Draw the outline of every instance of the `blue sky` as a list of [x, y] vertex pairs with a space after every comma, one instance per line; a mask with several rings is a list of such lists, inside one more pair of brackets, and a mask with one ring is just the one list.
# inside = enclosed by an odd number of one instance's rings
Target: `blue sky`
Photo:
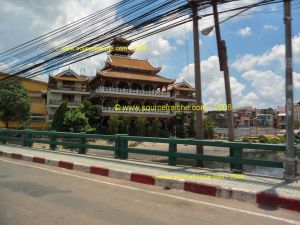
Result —
[[[283, 3], [270, 6], [266, 6], [249, 11], [226, 22], [221, 24], [222, 38], [226, 40], [229, 60], [233, 101], [235, 107], [248, 105], [259, 108], [266, 107], [275, 107], [279, 105], [284, 105], [284, 45]], [[110, 5], [116, 1], [102, 0], [88, 0], [84, 1], [78, 0], [54, 1], [40, 0], [23, 1], [17, 0], [0, 0], [0, 47], [0, 51], [8, 49], [45, 33]], [[193, 50], [192, 28], [191, 24], [187, 24], [153, 36], [132, 45], [146, 45], [149, 49], [145, 52], [136, 52], [132, 57], [137, 58], [148, 58], [150, 62], [156, 66], [163, 66], [160, 75], [177, 80], [184, 79], [194, 85]], [[225, 103], [223, 76], [219, 71], [215, 35], [200, 36], [202, 82], [203, 99], [206, 104]], [[294, 76], [295, 77], [294, 90], [295, 102], [300, 102], [300, 0], [294, 0], [292, 4], [293, 12]], [[81, 68], [85, 68], [87, 75], [95, 75], [95, 70], [103, 65], [106, 58], [105, 54], [80, 62], [70, 67], [79, 73]], [[213, 24], [210, 17], [199, 22], [200, 30]], [[247, 4], [252, 3], [256, 0], [242, 0], [240, 4]], [[38, 79], [47, 80], [47, 73]]]

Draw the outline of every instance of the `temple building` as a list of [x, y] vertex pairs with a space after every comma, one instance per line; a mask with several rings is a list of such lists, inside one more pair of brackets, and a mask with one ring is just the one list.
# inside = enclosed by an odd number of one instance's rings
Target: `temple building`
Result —
[[[131, 117], [131, 126], [134, 126], [136, 117], [143, 114], [147, 119], [147, 120], [150, 125], [153, 118], [159, 118], [161, 125], [161, 129], [168, 130], [170, 120], [174, 114], [169, 110], [144, 110], [136, 108], [127, 110], [122, 107], [125, 106], [149, 107], [158, 106], [169, 105], [174, 101], [170, 91], [165, 91], [169, 85], [173, 84], [175, 80], [168, 79], [158, 74], [162, 68], [158, 67], [154, 67], [148, 60], [133, 59], [131, 56], [135, 51], [127, 49], [131, 42], [122, 38], [116, 38], [111, 42], [112, 49], [108, 55], [104, 67], [100, 70], [96, 70], [96, 76], [90, 80], [89, 86], [91, 90], [90, 100], [95, 104], [102, 106], [102, 115], [104, 119], [102, 124], [104, 127], [108, 125], [108, 119], [111, 114], [124, 115]], [[116, 109], [116, 105], [120, 107]]]
[[[193, 115], [195, 120], [195, 113], [192, 114], [193, 111], [191, 107], [195, 105], [195, 88], [192, 87], [189, 83], [184, 80], [183, 81], [175, 83], [172, 84], [167, 87], [166, 91], [169, 91], [171, 96], [173, 97], [173, 100], [172, 104], [178, 106], [189, 106], [190, 110], [186, 110], [184, 111], [185, 115], [185, 120], [184, 122], [187, 127], [190, 125], [190, 120]], [[179, 111], [173, 111], [174, 114], [178, 112]]]
[[48, 113], [47, 118], [47, 122], [50, 123], [52, 122], [54, 114], [62, 102], [67, 102], [69, 108], [75, 108], [80, 106], [82, 101], [89, 98], [90, 92], [88, 86], [88, 78], [84, 76], [78, 74], [70, 69], [66, 69], [68, 70], [63, 71], [58, 74], [50, 76], [49, 77], [47, 92], [47, 99], [46, 106]]

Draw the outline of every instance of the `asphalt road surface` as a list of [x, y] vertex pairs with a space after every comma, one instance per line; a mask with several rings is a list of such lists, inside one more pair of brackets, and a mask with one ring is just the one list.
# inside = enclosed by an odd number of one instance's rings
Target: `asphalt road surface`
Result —
[[229, 200], [195, 194], [177, 190], [165, 190], [160, 187], [146, 185], [62, 169], [48, 166], [8, 159], [0, 158], [0, 225], [98, 225], [107, 224], [138, 225], [142, 224], [157, 225], [163, 224], [182, 225], [219, 225], [223, 224], [238, 225], [278, 225], [291, 224], [300, 225], [300, 213], [290, 211], [282, 209], [262, 208], [252, 203], [246, 203], [233, 200]]

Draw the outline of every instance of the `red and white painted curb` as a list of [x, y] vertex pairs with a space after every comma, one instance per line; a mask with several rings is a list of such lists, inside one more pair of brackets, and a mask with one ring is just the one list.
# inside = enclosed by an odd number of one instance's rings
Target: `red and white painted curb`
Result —
[[300, 198], [295, 198], [285, 197], [264, 192], [258, 192], [229, 188], [206, 184], [174, 179], [168, 179], [156, 176], [112, 169], [95, 166], [90, 166], [66, 161], [60, 160], [48, 159], [41, 157], [36, 157], [14, 153], [0, 151], [0, 156], [37, 163], [78, 171], [114, 178], [126, 180], [134, 182], [171, 188], [172, 189], [177, 189], [210, 196], [225, 198], [229, 198], [241, 201], [256, 203], [260, 205], [266, 205], [274, 207], [279, 207], [295, 211], [300, 212]]

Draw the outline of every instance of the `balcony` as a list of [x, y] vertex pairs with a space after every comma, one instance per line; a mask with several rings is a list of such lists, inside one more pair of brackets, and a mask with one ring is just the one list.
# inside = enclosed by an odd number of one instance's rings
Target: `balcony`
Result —
[[155, 115], [159, 116], [160, 115], [171, 116], [171, 111], [168, 110], [164, 111], [145, 110], [123, 110], [125, 109], [116, 110], [112, 107], [108, 107], [101, 106], [100, 105], [102, 112], [106, 113], [110, 113], [127, 114], [132, 114], [149, 115]]
[[176, 99], [182, 99], [191, 101], [195, 101], [195, 97], [193, 96], [178, 94], [173, 97]]
[[90, 88], [86, 87], [71, 85], [49, 85], [49, 89], [52, 90], [64, 91], [77, 92], [85, 92], [89, 93], [89, 89]]
[[[61, 103], [65, 102], [65, 100], [60, 100], [50, 99], [49, 101], [49, 105], [52, 106], [58, 107]], [[77, 101], [67, 101], [66, 99], [66, 101], [68, 105], [68, 107], [76, 107], [80, 106], [81, 102]]]
[[117, 94], [122, 95], [143, 96], [156, 97], [166, 98], [170, 98], [170, 92], [166, 92], [150, 91], [141, 90], [127, 89], [120, 88], [104, 87], [100, 86], [102, 87], [98, 87], [92, 95], [95, 95], [96, 93], [100, 93]]

